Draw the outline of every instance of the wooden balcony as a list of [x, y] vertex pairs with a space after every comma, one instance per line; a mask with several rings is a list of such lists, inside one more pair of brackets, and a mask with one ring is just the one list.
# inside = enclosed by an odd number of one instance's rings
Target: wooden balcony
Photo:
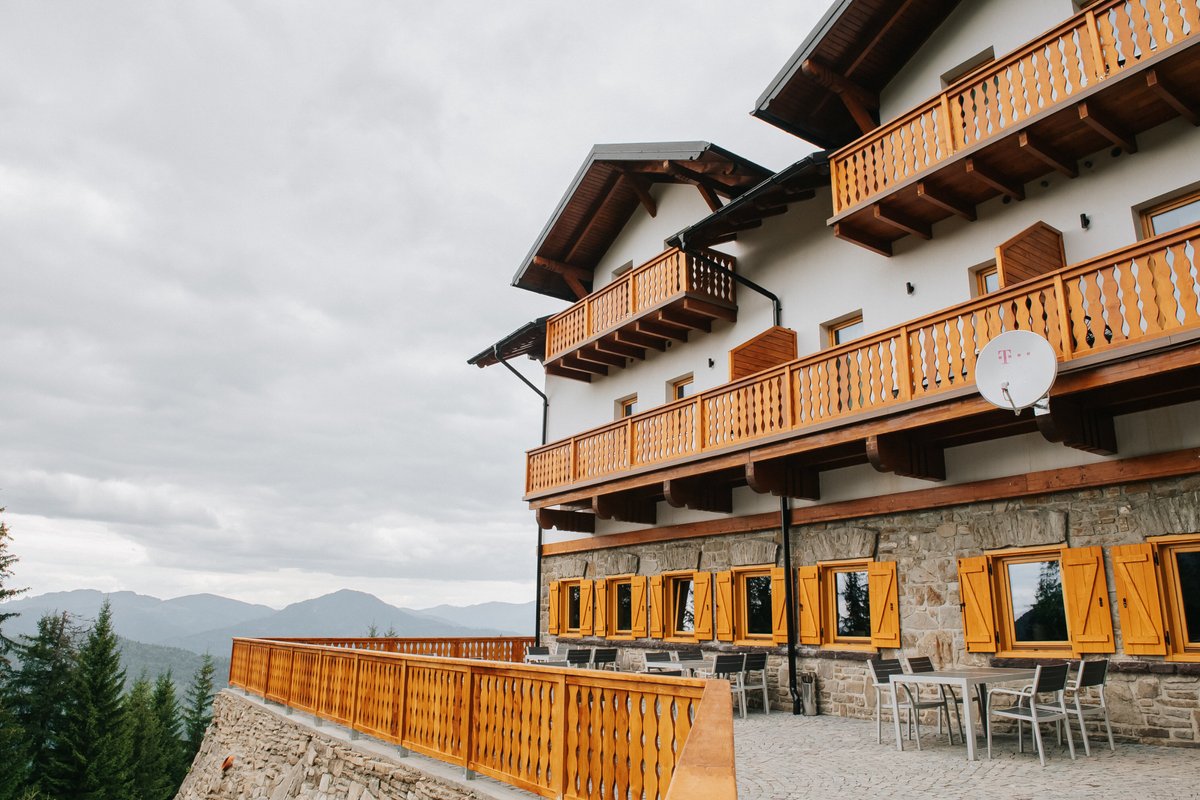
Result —
[[[607, 374], [609, 368], [624, 368], [629, 358], [644, 359], [648, 349], [664, 350], [671, 340], [685, 340], [692, 330], [709, 331], [714, 319], [734, 321], [736, 317], [736, 288], [732, 278], [715, 270], [705, 261], [672, 248], [547, 320], [545, 369], [550, 374], [587, 381], [595, 375]], [[705, 251], [704, 255], [728, 270], [733, 270], [737, 261], [731, 257], [715, 251]]]
[[[885, 432], [868, 442], [862, 434], [837, 434], [860, 422], [890, 416], [881, 431], [899, 431], [898, 417], [949, 420], [949, 414], [923, 413], [925, 407], [970, 395], [977, 415], [982, 403], [973, 392], [976, 356], [986, 343], [1005, 330], [1032, 330], [1046, 337], [1057, 351], [1063, 373], [1077, 371], [1086, 378], [1076, 382], [1090, 390], [1112, 389], [1104, 383], [1145, 377], [1147, 370], [1123, 369], [1114, 378], [1094, 377], [1098, 368], [1139, 354], [1180, 348], [1191, 339], [1183, 334], [1200, 329], [1200, 225], [1195, 225], [1023, 282], [979, 298], [748, 377], [533, 450], [527, 453], [526, 497], [535, 507], [587, 503], [601, 516], [608, 516], [604, 502], [595, 503], [617, 479], [648, 475], [647, 486], [657, 479], [657, 494], [673, 504], [718, 511], [728, 508], [727, 486], [722, 500], [698, 498], [694, 489], [663, 480], [664, 468], [701, 461], [690, 474], [733, 473], [728, 482], [756, 485], [746, 470], [769, 451], [778, 458], [782, 446], [795, 453], [806, 439], [825, 447], [823, 469], [869, 461], [878, 468], [918, 477], [938, 479], [940, 452], [921, 465], [918, 444], [901, 455], [892, 447], [909, 445]], [[1016, 425], [1035, 430], [1028, 414], [1016, 419], [1009, 412], [989, 411], [990, 434], [957, 422], [956, 444], [1005, 433], [1003, 426]], [[1111, 429], [1111, 410], [1106, 425], [1094, 419], [1092, 432], [1065, 433], [1065, 443], [1100, 453], [1116, 448], [1103, 434]], [[1197, 384], [1162, 373], [1153, 403], [1180, 402], [1179, 392], [1191, 392]], [[642, 521], [653, 514], [645, 494], [637, 498], [641, 515], [617, 509], [616, 518]], [[571, 510], [551, 512], [545, 518], [569, 526]], [[1192, 347], [1187, 356], [1200, 365], [1200, 348]], [[1109, 403], [1144, 401], [1128, 394]], [[760, 472], [757, 489], [773, 483]], [[809, 492], [787, 490], [793, 497], [814, 496]], [[1127, 404], [1116, 413], [1136, 410]]]
[[1136, 135], [1179, 115], [1200, 125], [1200, 93], [1194, 88], [1200, 79], [1200, 11], [1193, 0], [1166, 0], [1149, 4], [1133, 0], [1111, 0], [1092, 6], [1021, 49], [964, 78], [924, 104], [864, 136], [830, 156], [835, 234], [888, 256], [893, 242], [909, 234], [930, 239], [932, 224], [955, 214], [973, 221], [977, 204], [1001, 194], [1023, 200], [1025, 184], [1054, 170], [1075, 178], [1077, 158], [1111, 147], [1136, 152]]

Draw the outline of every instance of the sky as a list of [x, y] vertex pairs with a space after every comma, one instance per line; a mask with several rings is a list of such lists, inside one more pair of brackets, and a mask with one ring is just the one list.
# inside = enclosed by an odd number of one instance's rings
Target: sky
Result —
[[[36, 594], [80, 588], [133, 591], [165, 598], [205, 591], [276, 607], [349, 587], [407, 607], [533, 599], [536, 523], [521, 499], [525, 449], [538, 445], [541, 402], [502, 366], [479, 370], [465, 360], [532, 318], [564, 309], [563, 302], [510, 287], [512, 275], [594, 143], [707, 140], [775, 170], [810, 153], [813, 147], [748, 115], [755, 101], [825, 11], [826, 0], [731, 2], [336, 2], [14, 2], [0, 3], [0, 493], [18, 562], [9, 584]], [[539, 383], [540, 365], [523, 360], [522, 370]]]

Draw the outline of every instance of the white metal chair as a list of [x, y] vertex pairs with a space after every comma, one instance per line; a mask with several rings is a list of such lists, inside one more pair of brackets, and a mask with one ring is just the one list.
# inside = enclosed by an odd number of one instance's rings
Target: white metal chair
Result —
[[[946, 703], [944, 699], [919, 700], [919, 694], [915, 695], [908, 686], [903, 686], [907, 700], [902, 700], [898, 694], [896, 698], [898, 708], [905, 712], [907, 737], [912, 739], [915, 724], [917, 748], [921, 750], [919, 712], [928, 709], [940, 709], [938, 728], [939, 736], [941, 731], [941, 719], [944, 714], [949, 735], [950, 721]], [[890, 679], [891, 674], [903, 674], [903, 668], [899, 659], [875, 659], [867, 661], [876, 695], [877, 743], [882, 743], [882, 692], [896, 690]]]
[[[989, 760], [992, 754], [993, 717], [1017, 720], [1018, 752], [1023, 752], [1022, 726], [1027, 722], [1031, 724], [1040, 762], [1045, 767], [1044, 747], [1039, 725], [1048, 722], [1067, 721], [1066, 730], [1068, 746], [1072, 760], [1076, 758], [1065, 700], [1065, 689], [1069, 663], [1046, 666], [1040, 665], [1036, 668], [1033, 683], [1021, 690], [994, 688], [988, 692], [987, 713], [987, 743]], [[993, 704], [997, 695], [1014, 697], [1013, 705], [994, 709]], [[1057, 700], [1056, 704], [1038, 703], [1038, 697], [1051, 693]]]
[[[1080, 661], [1074, 682], [1066, 686], [1067, 712], [1074, 715], [1078, 721], [1086, 755], [1090, 756], [1090, 746], [1085, 724], [1085, 718], [1092, 717], [1103, 718], [1110, 750], [1116, 751], [1104, 692], [1107, 675], [1108, 659]], [[1095, 697], [1091, 693], [1092, 687], [1097, 691]]]
[[742, 718], [746, 718], [746, 688], [743, 680], [746, 654], [717, 654], [712, 670], [703, 674], [704, 677], [725, 679], [729, 681], [732, 695], [738, 702]]
[[[745, 690], [761, 690], [764, 713], [770, 714], [770, 701], [767, 680], [767, 653], [746, 653], [742, 677]], [[758, 673], [758, 679], [752, 682], [750, 673]]]
[[[666, 670], [672, 669], [668, 665], [674, 664], [674, 658], [670, 652], [659, 652], [651, 651], [644, 654], [644, 661], [643, 672], [661, 674]], [[676, 668], [675, 672], [680, 672]]]

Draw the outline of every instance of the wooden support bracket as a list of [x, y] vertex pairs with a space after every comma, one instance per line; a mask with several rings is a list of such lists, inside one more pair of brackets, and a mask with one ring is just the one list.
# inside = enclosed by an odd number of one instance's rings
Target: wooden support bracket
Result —
[[917, 196], [921, 199], [936, 207], [969, 221], [973, 221], [977, 219], [976, 207], [972, 203], [941, 190], [937, 189], [922, 181], [917, 184]]
[[625, 492], [608, 495], [597, 495], [592, 498], [592, 507], [596, 517], [607, 520], [612, 520], [642, 524], [656, 524], [656, 510], [655, 503], [649, 498], [637, 495], [631, 492]]
[[595, 533], [595, 514], [565, 510], [544, 508], [536, 510], [537, 524], [544, 529], [556, 529], [561, 531], [587, 533]]
[[1077, 107], [1080, 120], [1109, 141], [1113, 145], [1119, 147], [1127, 153], [1136, 153], [1138, 148], [1135, 135], [1107, 114], [1094, 106], [1089, 106], [1087, 102], [1080, 102]]
[[981, 182], [993, 188], [1001, 194], [1011, 197], [1019, 201], [1025, 199], [1025, 193], [1023, 185], [1002, 177], [997, 174], [990, 169], [972, 159], [967, 159], [965, 166], [967, 174], [972, 175]]
[[1194, 126], [1200, 126], [1200, 104], [1182, 94], [1176, 87], [1167, 83], [1157, 74], [1156, 70], [1152, 69], [1147, 71], [1145, 80], [1148, 88], [1161, 100], [1186, 119]]
[[634, 330], [622, 329], [614, 332], [613, 336], [616, 342], [634, 347], [646, 349], [654, 349], [660, 351], [666, 351], [666, 344], [664, 340], [658, 337], [653, 336], [640, 333]]
[[656, 316], [658, 321], [666, 324], [693, 330], [698, 330], [711, 333], [712, 318], [679, 308], [665, 307], [657, 312]]
[[646, 353], [645, 348], [624, 343], [617, 341], [612, 333], [592, 342], [592, 347], [596, 350], [626, 358], [632, 358], [644, 361]]
[[1018, 142], [1020, 149], [1032, 155], [1067, 177], [1074, 178], [1078, 176], [1078, 166], [1076, 161], [1063, 154], [1028, 131], [1023, 131], [1018, 136]]
[[766, 461], [749, 461], [745, 468], [747, 482], [751, 489], [761, 494], [771, 494], [775, 496], [812, 500], [820, 500], [820, 488], [819, 471], [815, 468], [787, 459], [777, 459]]
[[842, 223], [835, 223], [833, 229], [835, 237], [850, 242], [883, 256], [888, 257], [892, 256], [892, 247], [891, 243], [856, 231]]
[[804, 61], [801, 66], [804, 73], [834, 91], [839, 97], [864, 135], [874, 130], [879, 126], [872, 113], [881, 105], [877, 94], [855, 83], [818, 60], [810, 58]]
[[871, 435], [866, 440], [867, 459], [878, 472], [890, 472], [902, 476], [934, 481], [941, 481], [946, 479], [944, 448], [937, 444], [920, 440], [917, 435], [906, 433]]
[[575, 369], [565, 366], [559, 362], [547, 362], [545, 365], [545, 372], [550, 375], [587, 382], [590, 382], [592, 378], [592, 373], [583, 370]]
[[873, 209], [874, 218], [906, 233], [914, 235], [929, 241], [932, 237], [931, 225], [918, 221], [893, 208], [887, 208], [881, 203], [877, 203]]
[[727, 484], [722, 484], [704, 477], [694, 477], [665, 480], [663, 484], [664, 500], [674, 508], [688, 508], [693, 510], [724, 513], [732, 513], [732, 488]]
[[625, 180], [634, 192], [643, 207], [651, 218], [655, 218], [657, 214], [657, 205], [649, 190], [650, 186], [649, 182], [640, 175], [626, 171], [622, 171]]
[[1034, 414], [1039, 431], [1046, 440], [1098, 455], [1112, 456], [1118, 453], [1113, 415], [1106, 411], [1085, 406], [1076, 401], [1063, 398], [1050, 398], [1049, 412]]
[[626, 366], [626, 357], [597, 350], [593, 347], [582, 347], [571, 355], [583, 362], [589, 362], [593, 364], [623, 368]]

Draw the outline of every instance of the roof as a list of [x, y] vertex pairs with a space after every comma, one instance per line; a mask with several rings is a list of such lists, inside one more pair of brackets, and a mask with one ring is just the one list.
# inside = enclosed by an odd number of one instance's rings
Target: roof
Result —
[[545, 334], [547, 315], [527, 323], [469, 359], [468, 364], [484, 368], [512, 358], [523, 355], [540, 361], [544, 357], [545, 349]]
[[651, 183], [690, 183], [697, 186], [714, 203], [716, 196], [734, 198], [770, 175], [771, 171], [708, 142], [688, 142], [601, 144], [593, 147], [527, 255], [523, 259], [512, 281], [514, 286], [571, 301], [579, 299], [572, 282], [590, 292], [593, 271], [641, 203], [654, 213], [654, 202], [648, 190]]
[[820, 152], [807, 156], [761, 182], [718, 210], [693, 225], [682, 230], [667, 240], [667, 244], [674, 247], [707, 247], [730, 238], [739, 231], [760, 226], [764, 218], [784, 213], [790, 203], [813, 198], [817, 189], [829, 185], [830, 177], [827, 154]]
[[961, 0], [837, 0], [758, 99], [752, 115], [831, 151], [859, 137], [863, 132], [838, 92], [856, 95], [878, 122], [878, 95]]

